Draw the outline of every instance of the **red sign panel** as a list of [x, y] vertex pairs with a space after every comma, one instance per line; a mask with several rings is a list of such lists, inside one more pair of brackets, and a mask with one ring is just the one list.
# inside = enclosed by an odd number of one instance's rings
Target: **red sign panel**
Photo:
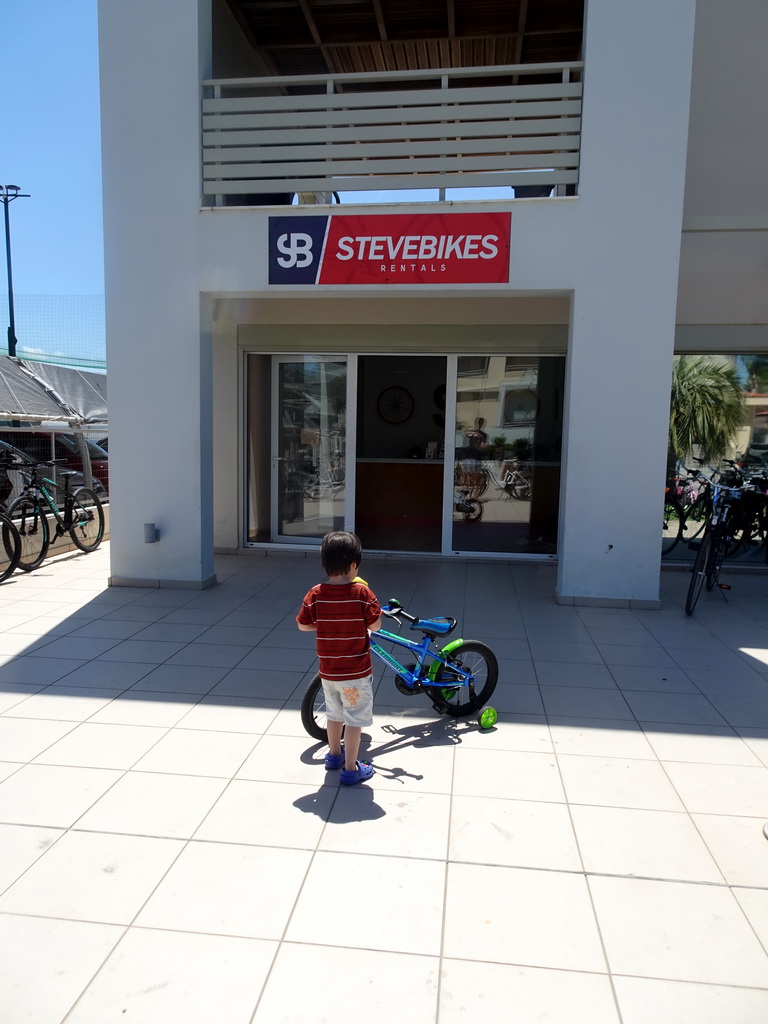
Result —
[[496, 212], [451, 214], [331, 215], [325, 240], [317, 283], [339, 285], [493, 283], [506, 283], [509, 279], [510, 214]]

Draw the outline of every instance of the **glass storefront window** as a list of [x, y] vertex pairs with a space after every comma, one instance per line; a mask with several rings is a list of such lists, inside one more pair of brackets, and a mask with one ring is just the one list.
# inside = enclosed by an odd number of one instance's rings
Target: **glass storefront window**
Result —
[[[768, 489], [768, 356], [759, 354], [739, 355], [706, 354], [674, 357], [680, 397], [676, 400], [674, 388], [672, 402], [684, 402], [686, 407], [674, 410], [678, 420], [690, 420], [698, 425], [689, 433], [692, 440], [690, 450], [682, 454], [673, 450], [671, 436], [667, 467], [666, 496], [662, 532], [662, 558], [665, 562], [690, 563], [695, 557], [707, 517], [709, 488], [707, 482], [696, 474], [700, 470], [712, 479], [734, 484], [752, 482], [757, 492], [749, 498], [756, 512], [754, 523], [741, 523], [726, 554], [726, 562], [765, 565], [767, 560], [760, 515], [765, 503], [763, 496]], [[730, 431], [725, 425], [728, 412], [717, 384], [717, 370], [724, 370], [732, 375], [741, 396], [741, 413]], [[707, 458], [707, 449], [717, 434], [725, 432], [727, 443], [722, 458]], [[713, 381], [707, 381], [707, 367], [714, 368]]]
[[562, 415], [565, 357], [505, 356], [467, 356], [458, 358], [452, 547], [458, 551], [511, 552], [534, 554], [556, 553], [562, 437]]

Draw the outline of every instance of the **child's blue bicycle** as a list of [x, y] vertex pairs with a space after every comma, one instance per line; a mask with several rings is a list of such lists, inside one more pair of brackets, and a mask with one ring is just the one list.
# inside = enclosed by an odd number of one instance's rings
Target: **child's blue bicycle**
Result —
[[[410, 696], [421, 693], [426, 695], [438, 713], [456, 717], [466, 717], [476, 713], [480, 728], [490, 729], [498, 718], [495, 708], [486, 706], [495, 689], [498, 676], [498, 664], [494, 652], [481, 641], [457, 639], [438, 649], [436, 643], [437, 637], [445, 637], [455, 629], [457, 622], [452, 616], [423, 619], [409, 615], [395, 598], [389, 604], [382, 608], [382, 614], [402, 625], [404, 620], [409, 622], [411, 630], [418, 630], [423, 634], [420, 643], [383, 630], [371, 634], [370, 652], [395, 671], [395, 685], [400, 693]], [[302, 724], [309, 735], [320, 741], [327, 741], [325, 702], [319, 672], [311, 681], [304, 695], [301, 706]], [[382, 640], [408, 649], [417, 659], [406, 667], [379, 645]]]

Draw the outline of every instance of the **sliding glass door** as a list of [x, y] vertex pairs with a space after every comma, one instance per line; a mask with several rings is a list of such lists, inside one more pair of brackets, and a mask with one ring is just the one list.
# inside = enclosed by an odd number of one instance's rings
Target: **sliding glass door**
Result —
[[320, 539], [327, 531], [344, 529], [346, 494], [346, 416], [347, 364], [344, 358], [274, 356], [273, 361], [272, 488], [272, 540], [283, 542], [303, 542]]

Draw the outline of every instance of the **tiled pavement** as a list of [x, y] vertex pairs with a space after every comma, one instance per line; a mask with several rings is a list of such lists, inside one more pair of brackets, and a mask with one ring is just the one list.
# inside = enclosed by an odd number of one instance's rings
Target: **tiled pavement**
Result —
[[320, 574], [315, 556], [226, 557], [219, 560], [220, 585], [212, 591], [108, 589], [108, 547], [90, 556], [69, 554], [0, 586], [0, 1018], [4, 1024], [169, 1024], [321, 1024], [357, 1018], [372, 1024], [534, 1024], [762, 1024], [768, 1020], [768, 847], [761, 828], [768, 817], [768, 577], [733, 576], [730, 598], [705, 593], [691, 620], [682, 611], [687, 574], [665, 573], [661, 612], [557, 607], [551, 567], [367, 558], [364, 574], [381, 598], [397, 595], [412, 611], [459, 617], [462, 635], [489, 642], [500, 658], [499, 725], [492, 732], [438, 718], [423, 698], [400, 697], [389, 673], [381, 679], [367, 753], [379, 769], [371, 785], [344, 791], [322, 765], [322, 750], [302, 732], [297, 704], [313, 668], [312, 639], [293, 627], [298, 600]]

